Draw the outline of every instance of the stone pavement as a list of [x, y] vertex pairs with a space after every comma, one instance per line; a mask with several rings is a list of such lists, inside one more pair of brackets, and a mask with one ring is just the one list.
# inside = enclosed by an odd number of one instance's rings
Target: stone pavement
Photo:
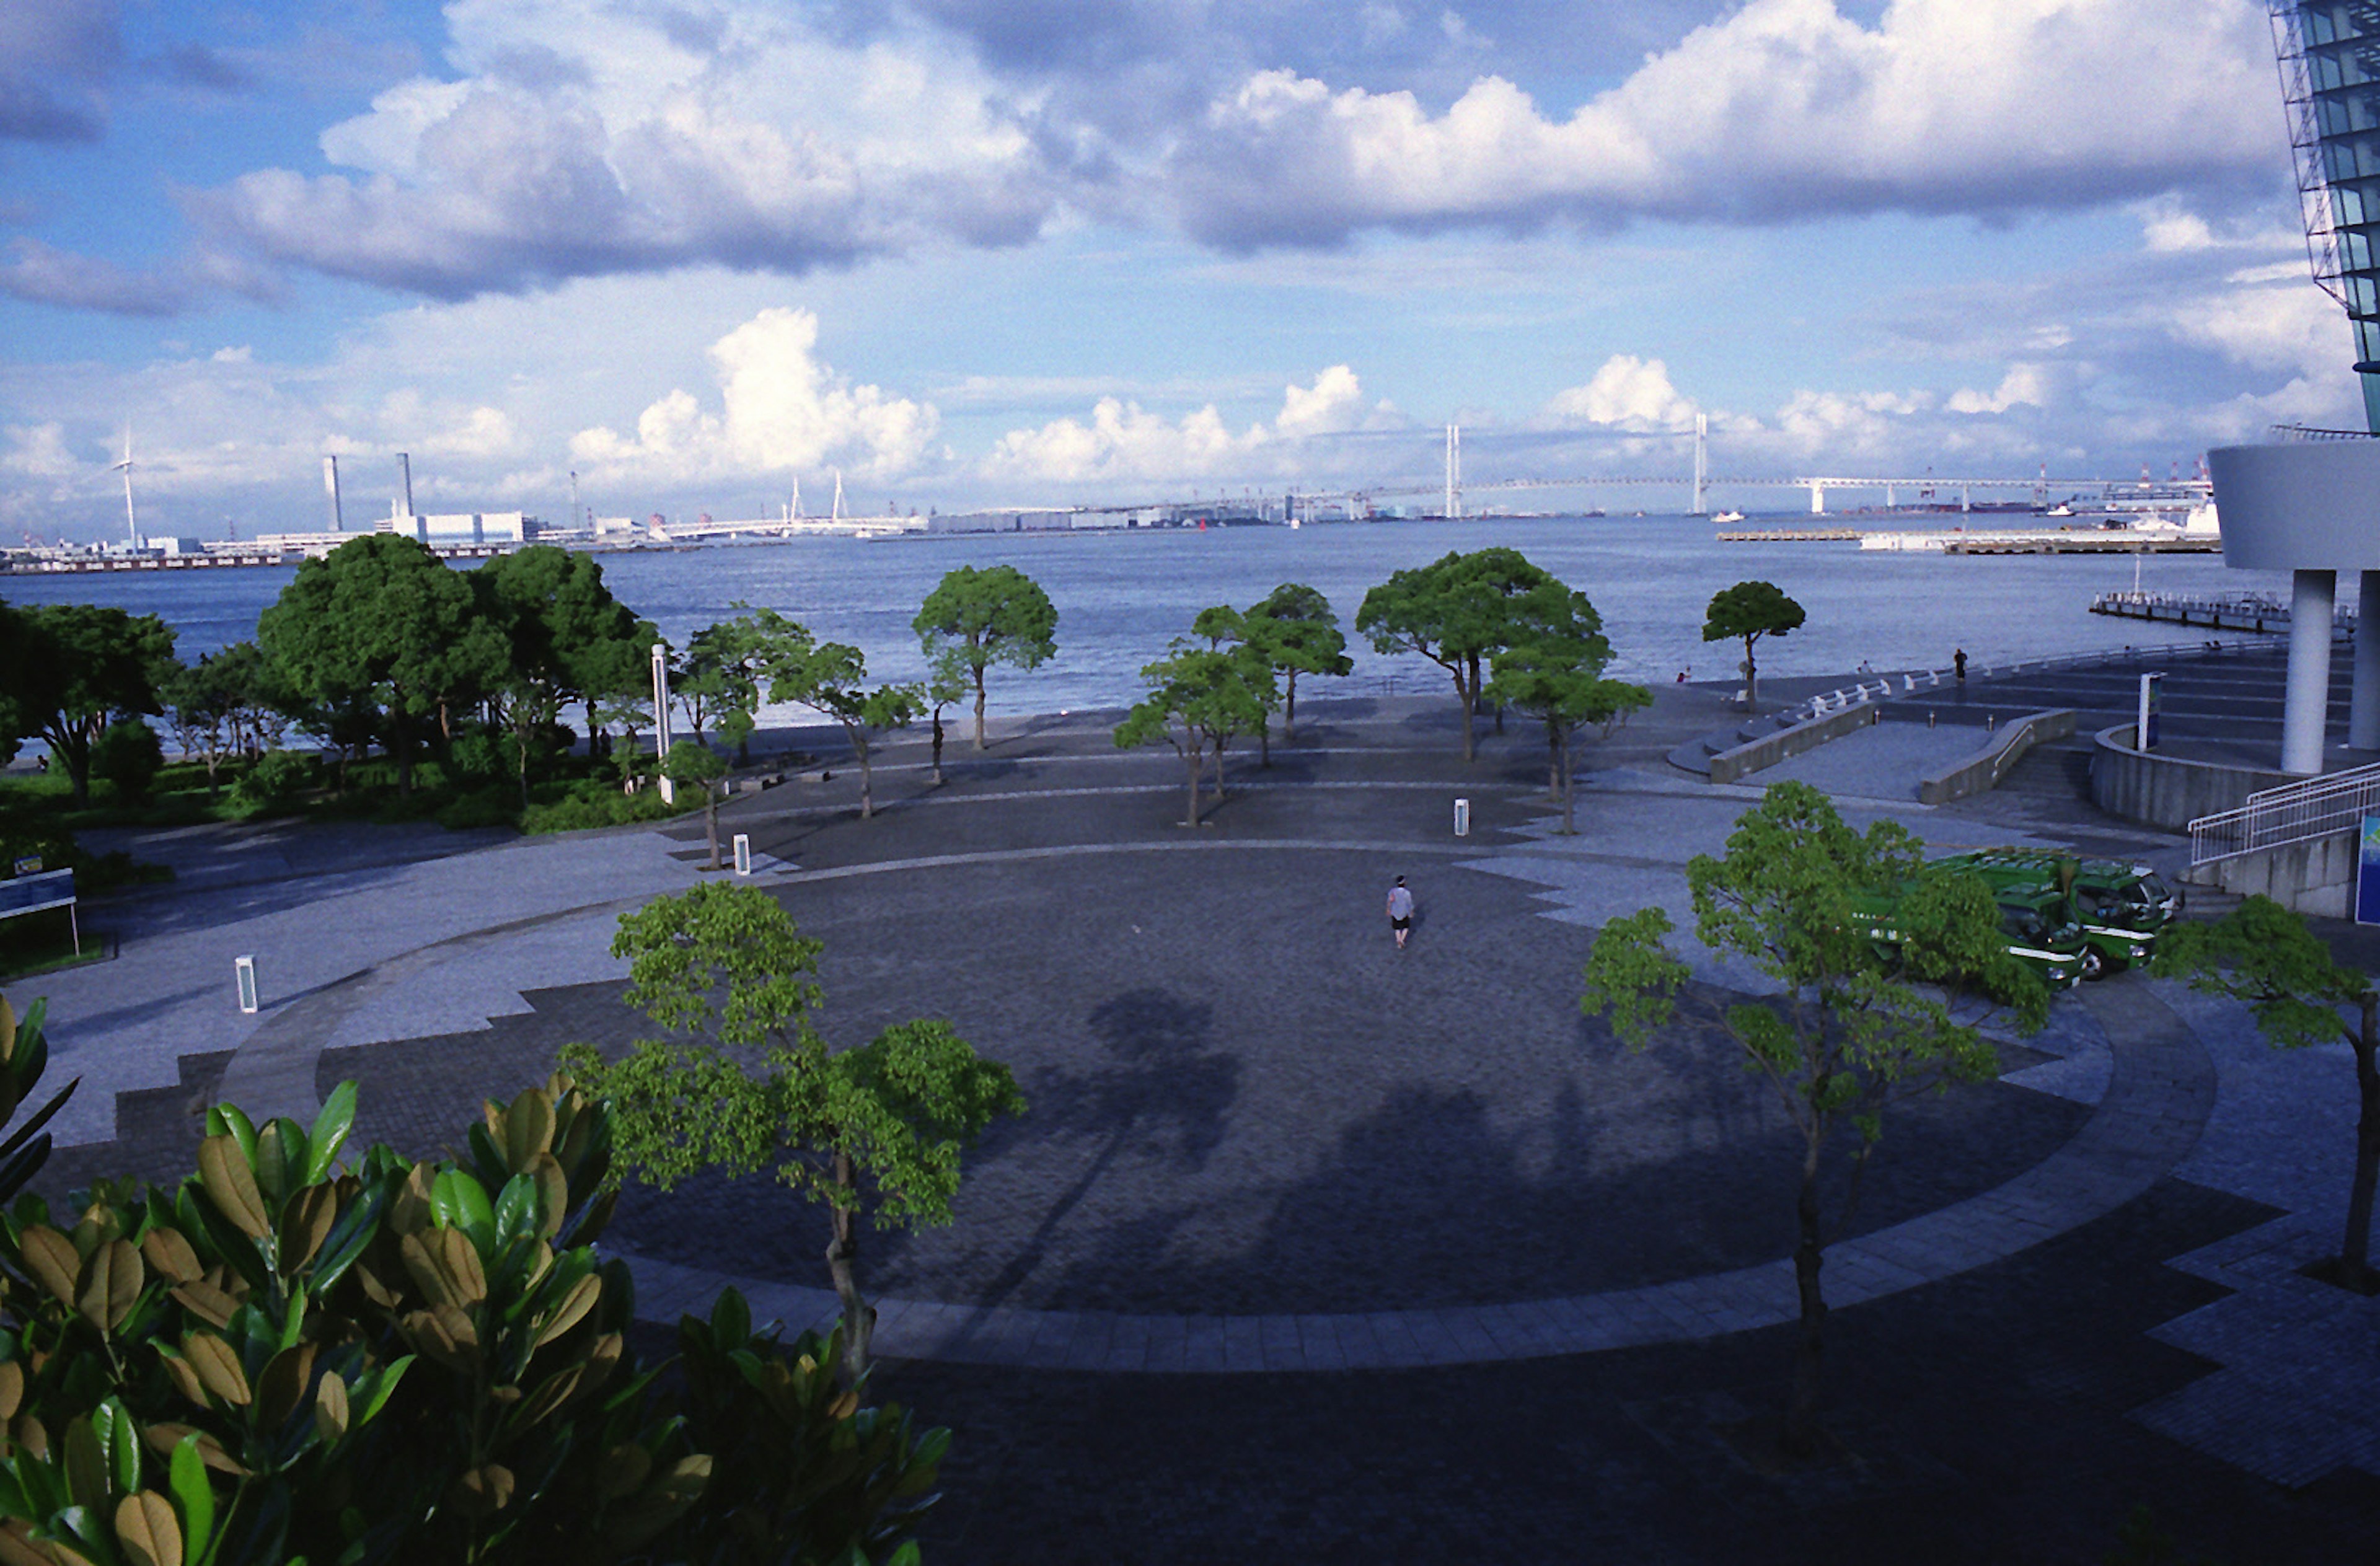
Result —
[[[2012, 1460], [2026, 1426], [2074, 1433], [2073, 1546], [2121, 1516], [2127, 1486], [2224, 1538], [2238, 1517], [2311, 1561], [2374, 1524], [2374, 1305], [2295, 1275], [2335, 1231], [2353, 1097], [2337, 1060], [2266, 1050], [2235, 1011], [2131, 975], [2070, 996], [1993, 1093], [2054, 1144], [1979, 1190], [1909, 1164], [1942, 1199], [1839, 1244], [1828, 1254], [1838, 1333], [1892, 1341], [1918, 1388], [1949, 1321], [2019, 1360], [2046, 1354], [2041, 1387], [2077, 1387], [1971, 1416], [1999, 1435], [1980, 1447], [1930, 1425], [1877, 1440], [1976, 1475]], [[855, 822], [850, 774], [737, 799], [722, 829], [751, 832], [780, 896], [837, 926], [830, 1020], [914, 1014], [970, 971], [986, 972], [1019, 1037], [1079, 948], [1046, 952], [1103, 877], [1145, 876], [1148, 905], [1185, 922], [1127, 960], [1183, 975], [1176, 1000], [1228, 981], [1234, 952], [1282, 969], [1211, 1013], [1217, 1038], [1290, 999], [1376, 1018], [1363, 989], [1305, 997], [1318, 977], [1274, 930], [1340, 940], [1325, 892], [1353, 882], [1348, 963], [1379, 964], [1375, 872], [1405, 865], [1451, 910], [1478, 909], [1479, 944], [1412, 993], [1484, 1008], [1548, 961], [1518, 929], [1553, 941], [1651, 901], [1682, 909], [1684, 860], [1718, 847], [1757, 788], [1715, 788], [1661, 766], [1667, 747], [1714, 726], [1715, 699], [1689, 686], [1608, 742], [1583, 747], [1579, 836], [1562, 838], [1543, 798], [1543, 744], [1520, 722], [1464, 768], [1439, 704], [1321, 703], [1268, 774], [1235, 754], [1233, 797], [1195, 838], [1178, 830], [1181, 769], [1163, 752], [1117, 755], [1096, 726], [1022, 725], [985, 758], [953, 745], [946, 788], [928, 787], [917, 744], [886, 747], [876, 822]], [[132, 1150], [112, 1138], [118, 1094], [145, 1147], [193, 1134], [183, 1101], [213, 1095], [298, 1110], [340, 1071], [414, 1083], [416, 1123], [455, 1137], [480, 1079], [549, 1058], [557, 1025], [591, 1034], [619, 973], [602, 951], [615, 911], [693, 880], [699, 827], [476, 847], [443, 859], [349, 864], [323, 851], [295, 879], [156, 891], [111, 909], [119, 960], [47, 978], [62, 1068], [88, 1077], [56, 1173], [81, 1179]], [[1100, 1386], [1196, 1426], [1209, 1405], [1177, 1372], [1224, 1371], [1289, 1429], [1310, 1410], [1341, 1409], [1338, 1435], [1392, 1469], [1389, 1429], [1440, 1403], [1436, 1378], [1527, 1359], [1537, 1380], [1506, 1388], [1515, 1408], [1557, 1386], [1628, 1414], [1621, 1426], [1587, 1419], [1598, 1495], [1630, 1522], [1628, 1559], [1771, 1559], [1698, 1547], [1670, 1472], [1728, 1400], [1672, 1405], [1687, 1386], [1751, 1386], [1779, 1366], [1792, 1301], [1779, 1243], [1768, 1254], [1681, 1273], [1619, 1273], [1586, 1287], [1369, 1309], [1315, 1292], [1306, 1307], [1264, 1310], [1262, 1272], [1231, 1283], [1256, 1309], [1082, 1309], [892, 1291], [879, 1341], [929, 1414], [962, 1422], [949, 1537], [960, 1559], [1004, 1559], [1047, 1465], [1071, 1462], [1033, 1378], [1065, 1376], [1111, 1423], [1085, 1453], [1127, 1492], [1167, 1483], [1117, 1444], [1138, 1418]], [[1867, 785], [1845, 794], [1847, 817], [1902, 819], [1940, 849], [2079, 832], [2157, 854], [2172, 844], [2073, 806], [2040, 807], [2011, 835], [1988, 806], [1931, 810]], [[1095, 1524], [1050, 1559], [1210, 1559], [1230, 1530], [1137, 1515]], [[1904, 1495], [1967, 1493], [1925, 1464], [1793, 1512], [1808, 1550], [1835, 1516], [1886, 1527]], [[664, 1322], [743, 1269], [647, 1255], [640, 1315]], [[746, 1280], [759, 1309], [798, 1323], [822, 1314], [805, 1250]], [[257, 953], [271, 1004], [255, 1019], [231, 1010], [230, 956]], [[1388, 1508], [1439, 1549], [1452, 1538], [1418, 1477]], [[1160, 1065], [1207, 1073], [1263, 1068], [1262, 1051], [1203, 1044]], [[1285, 924], [1239, 918], [1204, 894], [1254, 884], [1281, 897]], [[1848, 1419], [1924, 1405], [1847, 1369]], [[1178, 1116], [1148, 1185], [1195, 1177], [1196, 1135]], [[1286, 1447], [1273, 1458], [1307, 1489], [1366, 1490]], [[1291, 1125], [1244, 1147], [1253, 1162], [1305, 1157]], [[1746, 989], [1755, 977], [1695, 952], [1698, 984]], [[1750, 1478], [1726, 1505], [1766, 1507], [1782, 1481]], [[1448, 809], [1458, 794], [1475, 801], [1474, 835], [1452, 840]], [[2055, 1340], [2024, 1337], [2012, 1301], [2030, 1299]], [[1107, 1164], [1059, 1200], [1098, 1208]], [[1442, 1188], [1479, 1172], [1459, 1158], [1426, 1166]], [[1277, 1252], [1275, 1285], [1295, 1292], [1303, 1253]], [[965, 919], [936, 970], [936, 914]], [[1354, 1234], [1352, 1274], [1395, 1236]], [[2064, 1559], [2022, 1530], [2004, 1536], [2016, 1555]], [[1675, 1228], [1687, 1208], [1658, 1208], [1631, 1227]], [[1349, 967], [1382, 999], [1394, 970]], [[2010, 1524], [1978, 1495], [1982, 1539]], [[1489, 1093], [1515, 1073], [1498, 1069], [1457, 1088]], [[928, 1249], [884, 1257], [928, 1278]], [[2241, 1489], [2240, 1471], [2296, 1491]], [[1025, 1184], [1019, 1212], [1054, 1210]], [[1575, 983], [1553, 958], [1548, 994]], [[1281, 1013], [1283, 1038], [1316, 1010]], [[1270, 1536], [1314, 1539], [1292, 1518]]]

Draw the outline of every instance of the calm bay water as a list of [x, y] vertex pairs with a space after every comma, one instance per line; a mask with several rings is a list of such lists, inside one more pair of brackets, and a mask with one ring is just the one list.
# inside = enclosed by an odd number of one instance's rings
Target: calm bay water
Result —
[[[1961, 557], [1860, 551], [1855, 544], [1719, 543], [1705, 518], [1543, 518], [1050, 535], [990, 535], [873, 541], [821, 537], [740, 547], [603, 554], [611, 589], [676, 644], [742, 602], [776, 608], [821, 637], [860, 646], [879, 677], [910, 679], [923, 672], [910, 620], [943, 573], [958, 564], [1012, 564], [1039, 581], [1059, 609], [1059, 658], [1029, 674], [993, 678], [990, 706], [1009, 713], [1124, 705], [1140, 694], [1137, 673], [1210, 603], [1252, 604], [1285, 580], [1322, 589], [1349, 629], [1365, 591], [1391, 573], [1453, 551], [1507, 544], [1588, 595], [1603, 616], [1619, 676], [1659, 682], [1688, 667], [1698, 679], [1727, 676], [1740, 653], [1698, 639], [1706, 605], [1717, 589], [1754, 577], [1776, 582], [1809, 611], [1804, 629], [1760, 646], [1764, 676], [1836, 675], [1869, 660], [1876, 668], [1947, 666], [1955, 647], [1980, 662], [2202, 639], [2204, 635], [2088, 613], [2095, 594], [2133, 585], [2131, 556]], [[13, 602], [95, 601], [158, 614], [176, 628], [185, 659], [253, 636], [258, 614], [291, 578], [292, 569], [0, 577], [0, 597]], [[2218, 555], [2165, 555], [2142, 563], [2141, 586], [2170, 592], [2287, 591], [2279, 575], [2226, 570]], [[1436, 692], [1444, 676], [1418, 659], [1389, 660], [1354, 644], [1357, 684], [1376, 693], [1381, 675], [1395, 672], [1398, 689]]]

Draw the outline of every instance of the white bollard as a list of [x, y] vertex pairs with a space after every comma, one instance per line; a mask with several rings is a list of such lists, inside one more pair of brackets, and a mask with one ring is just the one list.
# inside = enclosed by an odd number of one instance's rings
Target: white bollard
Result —
[[235, 969], [238, 1008], [245, 1014], [255, 1014], [260, 1008], [258, 985], [254, 956], [241, 955], [235, 958]]
[[1471, 816], [1471, 804], [1468, 798], [1457, 798], [1454, 802], [1454, 836], [1468, 836]]
[[739, 876], [748, 877], [752, 872], [752, 859], [748, 834], [737, 833], [733, 840], [733, 848], [735, 873]]

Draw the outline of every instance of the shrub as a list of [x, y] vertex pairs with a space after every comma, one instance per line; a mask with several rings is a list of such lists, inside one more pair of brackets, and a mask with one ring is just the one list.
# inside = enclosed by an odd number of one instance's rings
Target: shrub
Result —
[[631, 795], [606, 782], [591, 780], [576, 784], [558, 799], [535, 803], [520, 814], [521, 831], [533, 833], [583, 830], [666, 819], [694, 806], [693, 800], [684, 805], [664, 804], [657, 789], [644, 788]]
[[440, 826], [451, 831], [512, 825], [519, 809], [516, 792], [500, 785], [476, 791], [449, 801], [435, 811], [434, 819]]
[[302, 793], [318, 785], [321, 764], [312, 754], [275, 749], [262, 756], [235, 783], [232, 793], [235, 804], [250, 810], [285, 807]]
[[285, 1118], [258, 1128], [228, 1105], [210, 1111], [195, 1172], [170, 1193], [103, 1182], [54, 1217], [39, 1198], [23, 1197], [0, 1222], [0, 1560], [186, 1560], [248, 1566], [284, 1561], [842, 1561], [916, 1558], [904, 1540], [928, 1505], [947, 1432], [915, 1433], [900, 1407], [868, 1410], [832, 1383], [833, 1340], [752, 1335], [741, 1297], [722, 1294], [709, 1322], [681, 1324], [690, 1395], [666, 1390], [625, 1343], [633, 1296], [625, 1263], [599, 1260], [591, 1244], [608, 1218], [609, 1111], [560, 1076], [486, 1111], [463, 1159], [416, 1161], [377, 1146], [343, 1171], [338, 1162], [357, 1106], [352, 1083], [335, 1089], [310, 1130]]
[[164, 763], [161, 744], [155, 733], [146, 723], [136, 719], [117, 721], [107, 725], [91, 750], [91, 763], [94, 773], [114, 785], [120, 797], [136, 800], [145, 797]]

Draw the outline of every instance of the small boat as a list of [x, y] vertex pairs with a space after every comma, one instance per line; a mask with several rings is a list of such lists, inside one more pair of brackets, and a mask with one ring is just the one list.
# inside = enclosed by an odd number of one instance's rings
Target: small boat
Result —
[[1741, 511], [1729, 510], [1715, 515], [1711, 519], [1716, 524], [1730, 524], [1740, 523], [1745, 520], [1745, 516]]

